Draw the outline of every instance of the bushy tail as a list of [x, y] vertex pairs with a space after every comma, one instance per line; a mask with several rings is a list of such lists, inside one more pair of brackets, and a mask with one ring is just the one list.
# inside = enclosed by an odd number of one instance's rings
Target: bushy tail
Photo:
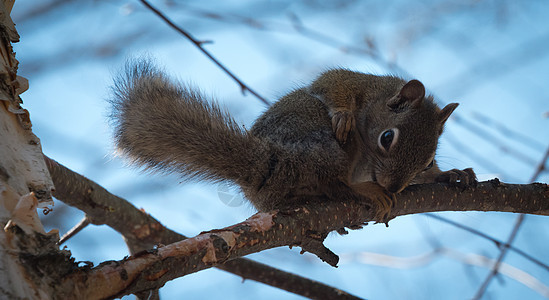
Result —
[[159, 70], [148, 61], [140, 60], [127, 63], [125, 73], [116, 78], [111, 101], [113, 108], [111, 119], [114, 123], [115, 141], [119, 149], [130, 157], [133, 162], [152, 170], [182, 173], [189, 177], [197, 177], [201, 179], [221, 180], [226, 179], [231, 180], [240, 185], [249, 187], [261, 179], [264, 169], [268, 168], [269, 146], [240, 127], [229, 114], [214, 103], [205, 101], [204, 96], [197, 91], [181, 84], [172, 82], [165, 73]]

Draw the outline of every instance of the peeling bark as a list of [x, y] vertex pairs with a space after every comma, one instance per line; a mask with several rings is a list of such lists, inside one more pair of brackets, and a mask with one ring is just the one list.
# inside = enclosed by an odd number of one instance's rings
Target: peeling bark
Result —
[[[53, 253], [54, 257], [70, 258], [67, 253], [59, 252], [56, 243], [58, 236], [56, 230], [46, 235], [37, 214], [36, 208], [51, 204], [51, 192], [53, 185], [41, 153], [40, 141], [32, 132], [28, 111], [19, 106], [22, 102], [19, 95], [28, 88], [27, 80], [17, 75], [18, 62], [15, 58], [11, 43], [20, 40], [10, 16], [13, 1], [0, 1], [0, 77], [0, 218], [0, 223], [3, 230], [0, 231], [0, 299], [48, 299], [52, 293], [51, 284], [53, 280], [51, 276], [40, 277], [36, 271], [40, 268], [56, 264], [38, 264], [44, 262], [44, 258]], [[59, 274], [62, 270], [56, 268], [55, 273]], [[66, 266], [71, 264], [62, 263], [61, 266]]]

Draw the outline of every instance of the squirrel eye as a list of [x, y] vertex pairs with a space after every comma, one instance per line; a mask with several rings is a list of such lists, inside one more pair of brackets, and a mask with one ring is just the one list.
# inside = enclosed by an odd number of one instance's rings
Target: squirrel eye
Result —
[[378, 147], [380, 147], [384, 152], [388, 152], [393, 144], [395, 144], [397, 140], [398, 136], [398, 130], [397, 128], [393, 128], [385, 131], [380, 134], [378, 141]]
[[424, 171], [428, 170], [433, 167], [434, 163], [434, 160], [432, 160], [424, 170]]

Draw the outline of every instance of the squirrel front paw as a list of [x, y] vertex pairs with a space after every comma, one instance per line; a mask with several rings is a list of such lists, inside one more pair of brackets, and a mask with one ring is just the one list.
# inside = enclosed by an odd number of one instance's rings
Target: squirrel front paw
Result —
[[383, 223], [387, 224], [390, 219], [390, 214], [392, 209], [396, 204], [397, 200], [395, 194], [389, 192], [384, 188], [378, 184], [374, 182], [362, 182], [364, 183], [355, 184], [351, 186], [353, 190], [374, 202], [377, 210], [374, 216], [374, 221], [377, 223]]
[[352, 111], [346, 110], [339, 110], [332, 113], [332, 127], [338, 141], [339, 142], [344, 144], [345, 143], [350, 132], [355, 126], [355, 118]]
[[476, 175], [472, 168], [467, 168], [462, 170], [454, 169], [440, 173], [435, 179], [435, 182], [440, 182], [447, 183], [454, 186], [459, 186], [463, 187], [470, 186], [474, 186], [477, 184], [477, 180]]

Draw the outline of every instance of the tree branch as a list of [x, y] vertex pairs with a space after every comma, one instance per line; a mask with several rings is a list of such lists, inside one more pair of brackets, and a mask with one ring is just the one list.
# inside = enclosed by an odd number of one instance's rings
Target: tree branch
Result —
[[[59, 285], [59, 291], [67, 292], [79, 298], [94, 297], [117, 297], [127, 294], [160, 287], [168, 281], [181, 276], [217, 265], [229, 260], [267, 249], [282, 246], [300, 246], [308, 250], [311, 240], [323, 241], [328, 232], [345, 227], [362, 224], [374, 220], [375, 212], [368, 203], [325, 201], [315, 201], [300, 207], [266, 213], [259, 213], [240, 223], [226, 228], [202, 233], [196, 237], [135, 255], [121, 261], [107, 262], [89, 270], [81, 270], [65, 277]], [[496, 179], [486, 182], [479, 183], [478, 187], [463, 189], [440, 184], [425, 184], [411, 186], [399, 195], [397, 204], [391, 213], [391, 217], [416, 213], [439, 211], [465, 211], [470, 210], [515, 212], [549, 215], [549, 187], [545, 184], [514, 185], [501, 183]], [[331, 255], [326, 255], [326, 251], [315, 251], [316, 255], [327, 261], [333, 262]]]
[[405, 191], [398, 195], [398, 205], [393, 209], [392, 214], [393, 217], [410, 214], [441, 211], [492, 211], [522, 213], [541, 215], [549, 215], [549, 189], [548, 185], [543, 183], [521, 184], [510, 184], [502, 183], [497, 178], [495, 179], [479, 183], [477, 187], [462, 189], [458, 187], [450, 187], [444, 184], [425, 184], [409, 186]]
[[[482, 284], [475, 295], [473, 299], [481, 299], [495, 276], [499, 273], [499, 269], [501, 264], [517, 234], [521, 226], [524, 222], [525, 218], [525, 214], [520, 214], [517, 218], [515, 225], [506, 243], [501, 245], [501, 251], [499, 256], [491, 271]], [[549, 148], [548, 148], [543, 158], [539, 163], [530, 181], [534, 182], [545, 168], [545, 164], [549, 157]]]
[[[427, 213], [423, 215], [440, 221], [469, 232], [473, 234], [481, 237], [494, 243], [496, 247], [501, 248], [506, 242], [496, 239], [489, 235], [478, 230], [462, 224], [440, 216], [435, 214]], [[515, 252], [517, 254], [534, 263], [549, 272], [549, 265], [542, 262], [531, 255], [520, 249], [512, 245], [508, 245], [508, 249]]]
[[[46, 156], [43, 156], [56, 188], [54, 196], [67, 204], [78, 208], [85, 212], [89, 221], [95, 225], [105, 224], [122, 234], [132, 251], [136, 249], [152, 249], [155, 245], [164, 244], [171, 244], [187, 238], [165, 227], [153, 217], [135, 207], [125, 200], [110, 193], [96, 183], [74, 172]], [[245, 279], [249, 279], [282, 289], [295, 294], [310, 298], [320, 298], [327, 297], [331, 299], [360, 299], [348, 293], [313, 280], [290, 273], [247, 259], [235, 259], [215, 267], [239, 276]]]
[[90, 220], [86, 215], [79, 223], [72, 228], [60, 238], [58, 243], [61, 244], [59, 245], [64, 244], [67, 240], [71, 238], [85, 228], [90, 224]]
[[230, 71], [220, 62], [202, 46], [207, 41], [200, 41], [196, 39], [189, 33], [180, 27], [178, 26], [159, 10], [151, 5], [148, 1], [144, 0], [140, 0], [143, 4], [146, 7], [163, 20], [163, 21], [190, 41], [206, 56], [215, 64], [220, 68], [231, 78], [239, 85], [243, 93], [248, 90], [252, 94], [258, 99], [268, 106], [272, 104], [248, 86], [241, 81], [237, 76]]
[[519, 229], [523, 222], [525, 214], [519, 214], [515, 224], [509, 237], [506, 243], [501, 246], [501, 251], [489, 274], [485, 279], [482, 284], [477, 291], [475, 295], [472, 299], [475, 300], [480, 300], [483, 296], [489, 285], [494, 277], [499, 273], [499, 269], [508, 251], [509, 247], [512, 243], [516, 237]]

